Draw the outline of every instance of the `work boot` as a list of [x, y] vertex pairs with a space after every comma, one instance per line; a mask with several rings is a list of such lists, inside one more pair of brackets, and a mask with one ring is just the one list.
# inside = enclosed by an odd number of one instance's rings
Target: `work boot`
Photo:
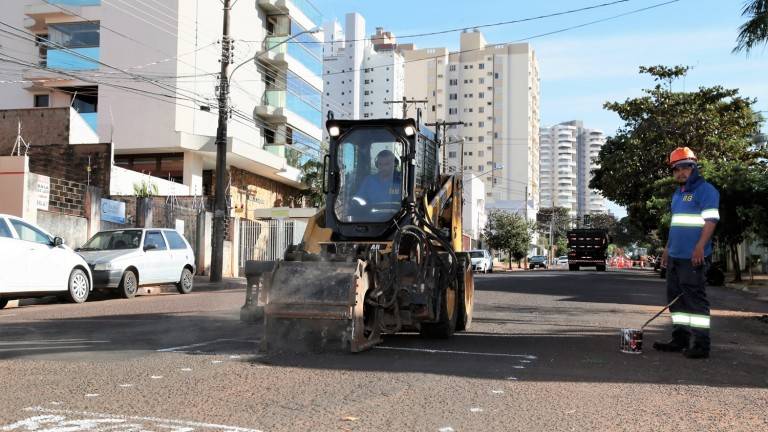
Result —
[[681, 352], [688, 348], [688, 344], [682, 341], [675, 339], [673, 339], [668, 342], [664, 342], [656, 341], [653, 344], [653, 348], [658, 351], [667, 352]]
[[691, 348], [685, 349], [682, 354], [687, 358], [692, 359], [705, 359], [709, 357], [709, 349], [706, 348], [700, 345], [695, 345]]

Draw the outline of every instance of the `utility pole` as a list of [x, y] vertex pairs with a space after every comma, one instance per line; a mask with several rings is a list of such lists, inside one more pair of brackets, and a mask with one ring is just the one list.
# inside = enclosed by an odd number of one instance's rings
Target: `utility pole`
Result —
[[232, 60], [232, 41], [230, 37], [230, 18], [231, 0], [223, 0], [223, 26], [221, 46], [221, 63], [218, 100], [218, 123], [216, 139], [216, 176], [213, 227], [212, 256], [210, 271], [210, 282], [221, 282], [223, 269], [223, 249], [226, 217], [228, 212], [225, 194], [228, 181], [227, 164], [227, 125], [229, 113], [228, 99], [229, 95], [229, 66]]
[[[451, 122], [441, 121], [437, 121], [434, 123], [425, 123], [426, 126], [435, 126], [436, 134], [438, 139], [437, 141], [441, 143], [442, 151], [443, 167], [442, 171], [447, 173], [447, 169], [446, 165], [447, 161], [446, 154], [446, 146], [448, 142], [447, 137], [447, 127], [450, 126], [460, 125], [463, 126], [465, 122], [459, 121]], [[442, 128], [442, 135], [440, 132], [440, 128]]]
[[428, 100], [418, 100], [414, 99], [408, 100], [404, 95], [401, 101], [393, 101], [395, 100], [389, 101], [385, 100], [384, 103], [387, 104], [402, 104], [403, 113], [402, 116], [403, 119], [407, 118], [408, 105], [411, 104], [423, 103], [424, 104], [428, 103]]

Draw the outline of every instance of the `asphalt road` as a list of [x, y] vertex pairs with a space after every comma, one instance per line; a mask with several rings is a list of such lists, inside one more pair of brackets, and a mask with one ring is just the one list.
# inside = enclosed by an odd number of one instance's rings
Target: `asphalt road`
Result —
[[535, 271], [477, 276], [475, 319], [472, 329], [449, 340], [426, 340], [410, 334], [387, 337], [381, 347], [359, 355], [321, 354], [262, 356], [257, 349], [261, 327], [240, 323], [238, 312], [244, 297], [243, 288], [138, 297], [132, 300], [102, 299], [80, 305], [52, 303], [0, 310], [0, 431], [74, 432], [79, 431], [378, 431], [701, 430], [768, 431], [768, 324], [756, 318], [768, 312], [768, 305], [725, 289], [710, 289], [713, 311], [713, 351], [710, 360], [688, 360], [678, 354], [655, 353], [649, 346], [652, 340], [664, 337], [671, 327], [667, 313], [646, 329], [646, 350], [641, 356], [619, 353], [618, 328], [639, 326], [665, 303], [663, 282], [648, 273]]

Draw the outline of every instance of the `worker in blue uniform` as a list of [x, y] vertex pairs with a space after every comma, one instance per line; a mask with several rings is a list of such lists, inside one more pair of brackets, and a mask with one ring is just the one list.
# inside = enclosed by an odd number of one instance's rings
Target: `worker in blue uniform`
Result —
[[672, 198], [671, 211], [672, 215], [667, 245], [662, 256], [662, 266], [666, 267], [667, 297], [670, 302], [681, 294], [680, 298], [670, 306], [673, 325], [672, 340], [665, 342], [656, 342], [652, 345], [656, 350], [668, 352], [681, 352], [688, 358], [697, 359], [710, 357], [710, 306], [706, 292], [706, 273], [711, 263], [712, 245], [711, 239], [719, 218], [719, 192], [699, 174], [696, 157], [693, 151], [685, 146], [674, 150], [670, 155], [669, 161], [674, 179], [679, 185]]

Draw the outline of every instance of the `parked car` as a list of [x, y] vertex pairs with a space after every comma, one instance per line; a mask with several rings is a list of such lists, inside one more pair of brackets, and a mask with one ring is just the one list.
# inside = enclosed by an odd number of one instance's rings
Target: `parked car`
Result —
[[528, 261], [529, 269], [534, 269], [540, 267], [546, 269], [547, 267], [547, 257], [545, 256], [541, 255], [539, 256], [534, 256], [530, 257]]
[[491, 254], [488, 250], [471, 250], [468, 252], [471, 260], [472, 270], [477, 271], [485, 273], [493, 272], [493, 258]]
[[556, 264], [561, 265], [567, 265], [568, 263], [568, 256], [561, 256], [556, 259]]
[[65, 244], [62, 238], [53, 236], [34, 224], [14, 216], [0, 214], [0, 309], [6, 306], [9, 300], [33, 297], [40, 297], [55, 294], [64, 294], [71, 302], [82, 303], [86, 301], [93, 287], [91, 272], [86, 262], [81, 257]]
[[175, 284], [179, 293], [184, 294], [191, 292], [193, 288], [193, 276], [195, 272], [194, 252], [184, 237], [173, 229], [138, 229], [107, 230], [99, 232], [77, 251], [87, 262], [93, 273], [94, 287], [99, 288], [116, 289], [123, 298], [131, 298], [135, 296], [140, 286], [149, 285]]

